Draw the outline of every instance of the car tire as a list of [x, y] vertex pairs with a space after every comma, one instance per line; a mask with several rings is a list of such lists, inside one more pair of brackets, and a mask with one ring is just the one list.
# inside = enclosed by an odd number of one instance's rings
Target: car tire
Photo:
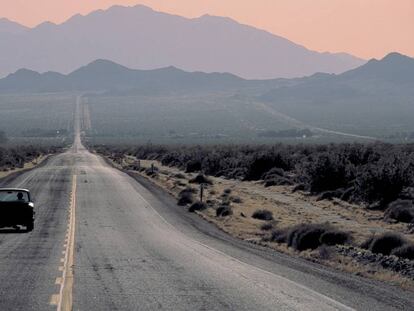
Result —
[[32, 220], [32, 222], [27, 224], [26, 227], [26, 231], [28, 232], [33, 231], [34, 227], [34, 223]]

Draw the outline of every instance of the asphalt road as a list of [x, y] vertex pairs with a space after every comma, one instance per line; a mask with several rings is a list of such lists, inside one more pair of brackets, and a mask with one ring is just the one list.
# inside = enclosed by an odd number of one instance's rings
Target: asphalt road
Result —
[[170, 196], [144, 180], [133, 178], [113, 168], [102, 159], [84, 149], [77, 135], [73, 148], [48, 160], [43, 166], [23, 174], [2, 180], [0, 186], [21, 186], [31, 190], [35, 199], [37, 216], [34, 231], [30, 233], [17, 233], [10, 230], [0, 231], [0, 310], [244, 310], [413, 310], [414, 295], [396, 288], [327, 269], [320, 266], [242, 242], [228, 236], [212, 225], [178, 207]]

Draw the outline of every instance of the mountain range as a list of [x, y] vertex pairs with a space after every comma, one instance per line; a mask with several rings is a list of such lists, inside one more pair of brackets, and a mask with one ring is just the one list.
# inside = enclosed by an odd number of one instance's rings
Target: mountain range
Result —
[[339, 73], [361, 66], [365, 61], [356, 57], [342, 53], [321, 53], [312, 51], [281, 37], [253, 27], [241, 24], [229, 18], [206, 15], [198, 18], [191, 19], [154, 11], [147, 7], [139, 5], [132, 7], [115, 6], [105, 11], [99, 10], [85, 16], [77, 15], [59, 25], [47, 22], [31, 29], [5, 19], [0, 20], [0, 76], [4, 76], [21, 68], [27, 68], [40, 72], [50, 70], [64, 73], [68, 73], [85, 64], [98, 59], [107, 59], [131, 68], [151, 69], [174, 66], [187, 71], [218, 72], [228, 72], [244, 78], [254, 79], [287, 78], [307, 76], [318, 72]]
[[274, 80], [246, 80], [231, 74], [223, 73], [186, 72], [172, 66], [153, 70], [134, 70], [107, 60], [97, 60], [66, 75], [55, 72], [40, 73], [27, 69], [21, 69], [0, 80], [0, 92], [7, 93], [26, 93], [30, 92], [37, 93], [74, 91], [81, 92], [88, 91], [109, 92], [121, 94], [129, 93], [153, 95], [157, 94], [178, 93], [191, 93], [203, 91], [211, 92], [220, 91], [228, 91], [232, 89], [265, 85], [270, 86]]
[[290, 79], [248, 80], [229, 73], [219, 73], [187, 72], [172, 66], [151, 70], [141, 70], [131, 69], [108, 60], [96, 60], [66, 75], [50, 71], [42, 73], [26, 69], [21, 69], [0, 80], [0, 92], [48, 92], [71, 91], [115, 91], [120, 92], [133, 90], [137, 92], [175, 92], [212, 91], [261, 87], [264, 91], [261, 100], [280, 102], [293, 98], [297, 101], [306, 100], [319, 103], [335, 99], [360, 98], [373, 95], [397, 93], [401, 96], [414, 89], [414, 59], [398, 53], [391, 53], [380, 60], [373, 59], [359, 67], [338, 75], [319, 73], [307, 77]]
[[339, 75], [317, 74], [307, 78], [296, 80], [290, 84], [280, 87], [274, 88], [260, 96], [260, 100], [265, 102], [278, 112], [283, 113], [307, 123], [328, 128], [337, 128], [341, 125], [341, 131], [352, 132], [362, 132], [376, 137], [381, 134], [376, 130], [381, 127], [385, 133], [390, 133], [407, 130], [414, 131], [414, 126], [412, 119], [414, 112], [414, 59], [397, 53], [392, 53], [380, 60], [372, 60], [356, 69], [351, 70]]

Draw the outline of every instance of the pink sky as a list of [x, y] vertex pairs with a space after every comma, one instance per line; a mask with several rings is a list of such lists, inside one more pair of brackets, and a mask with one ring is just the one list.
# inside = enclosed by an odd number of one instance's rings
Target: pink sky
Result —
[[380, 58], [392, 51], [397, 51], [407, 55], [414, 56], [414, 0], [139, 0], [0, 0], [0, 17], [5, 17], [28, 26], [34, 26], [44, 21], [50, 21], [60, 23], [77, 13], [86, 14], [94, 10], [107, 8], [115, 4], [126, 5], [144, 4], [157, 10], [189, 17], [196, 17], [208, 13], [213, 15], [228, 16], [233, 18], [240, 22], [258, 27], [282, 36], [316, 51], [347, 52], [365, 58]]

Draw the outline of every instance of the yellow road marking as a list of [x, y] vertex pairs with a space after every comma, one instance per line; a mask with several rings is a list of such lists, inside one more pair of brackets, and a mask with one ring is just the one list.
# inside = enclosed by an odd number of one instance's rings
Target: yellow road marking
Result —
[[53, 305], [58, 305], [59, 297], [59, 295], [57, 294], [54, 295], [53, 294], [50, 300], [50, 304]]
[[65, 249], [62, 253], [64, 257], [59, 261], [64, 265], [59, 267], [59, 271], [62, 271], [62, 277], [58, 277], [55, 283], [60, 285], [60, 289], [59, 294], [51, 296], [50, 304], [56, 305], [58, 311], [72, 311], [72, 305], [73, 279], [74, 258], [75, 236], [75, 226], [76, 220], [75, 216], [76, 206], [76, 192], [77, 186], [76, 175], [73, 175], [72, 182], [71, 200], [69, 210], [69, 220], [68, 229], [64, 245]]
[[72, 192], [72, 199], [70, 211], [70, 216], [68, 236], [69, 240], [65, 254], [65, 260], [61, 290], [60, 295], [60, 300], [58, 306], [58, 311], [64, 310], [65, 311], [72, 311], [72, 302], [73, 280], [74, 249], [75, 243], [74, 244], [75, 234], [75, 222], [76, 200], [76, 192], [77, 186], [76, 179], [76, 175], [73, 175]]

